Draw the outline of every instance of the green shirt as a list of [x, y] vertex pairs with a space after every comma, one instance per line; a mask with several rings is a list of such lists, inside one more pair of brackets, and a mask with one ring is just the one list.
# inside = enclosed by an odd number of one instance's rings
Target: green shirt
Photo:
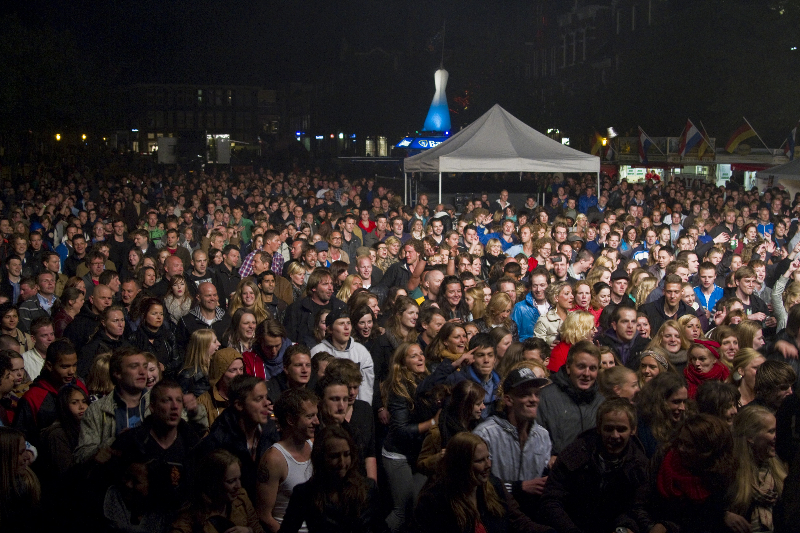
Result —
[[234, 227], [236, 226], [240, 226], [242, 227], [240, 235], [241, 243], [244, 244], [250, 242], [252, 231], [254, 224], [251, 220], [243, 217], [238, 224], [231, 218], [229, 225]]

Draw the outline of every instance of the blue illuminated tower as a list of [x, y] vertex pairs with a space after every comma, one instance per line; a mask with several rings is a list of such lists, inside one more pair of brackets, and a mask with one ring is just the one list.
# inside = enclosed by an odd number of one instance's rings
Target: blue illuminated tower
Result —
[[450, 131], [451, 125], [449, 110], [446, 95], [446, 87], [449, 75], [447, 71], [441, 68], [434, 73], [435, 87], [436, 90], [424, 124], [423, 130], [431, 132], [443, 132]]

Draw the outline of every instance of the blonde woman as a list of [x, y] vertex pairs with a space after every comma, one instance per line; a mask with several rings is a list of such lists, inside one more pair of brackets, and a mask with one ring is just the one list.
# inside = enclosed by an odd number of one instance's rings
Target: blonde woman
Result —
[[645, 269], [641, 268], [637, 268], [629, 273], [630, 277], [630, 289], [635, 288], [640, 283], [643, 278], [652, 277], [650, 273]]
[[683, 330], [683, 333], [692, 341], [699, 339], [705, 339], [700, 321], [698, 317], [690, 314], [680, 316], [677, 320]]
[[785, 466], [776, 455], [774, 440], [776, 421], [774, 414], [767, 408], [759, 405], [752, 405], [741, 410], [734, 419], [732, 430], [734, 438], [734, 454], [739, 461], [732, 489], [732, 503], [728, 511], [737, 515], [743, 525], [747, 526], [753, 531], [774, 531], [773, 507], [781, 497], [787, 473]]
[[638, 309], [647, 302], [647, 298], [656, 286], [657, 282], [655, 278], [647, 276], [649, 277], [641, 278], [638, 284], [634, 286], [630, 294], [634, 301], [637, 309]]
[[211, 355], [219, 349], [220, 344], [213, 330], [209, 329], [200, 329], [193, 332], [189, 340], [186, 351], [186, 357], [184, 365], [178, 376], [177, 380], [184, 392], [199, 397], [210, 389], [210, 384], [208, 375]]
[[399, 255], [401, 247], [401, 242], [398, 238], [394, 236], [389, 236], [385, 241], [387, 248], [388, 255], [387, 257], [386, 268], [399, 261]]
[[744, 348], [737, 351], [732, 364], [734, 370], [731, 374], [731, 382], [738, 387], [740, 394], [740, 402], [741, 406], [745, 406], [755, 399], [755, 380], [758, 369], [766, 360], [762, 354], [751, 348]]
[[363, 283], [360, 276], [352, 274], [346, 277], [339, 291], [337, 292], [336, 297], [343, 302], [347, 302], [352, 294], [357, 290], [363, 287]]
[[270, 317], [269, 311], [265, 308], [261, 298], [260, 290], [256, 283], [250, 278], [246, 278], [239, 283], [228, 307], [228, 315], [233, 316], [238, 309], [243, 308], [252, 311], [255, 316], [258, 323]]
[[603, 266], [595, 265], [589, 272], [586, 277], [586, 282], [590, 284], [593, 288], [597, 282], [602, 282], [610, 285], [611, 281], [611, 270]]
[[306, 279], [306, 269], [301, 262], [297, 261], [290, 264], [288, 267], [286, 272], [291, 284], [293, 301], [297, 301], [303, 298], [305, 294]]
[[547, 367], [551, 372], [557, 372], [566, 362], [568, 352], [572, 345], [582, 340], [587, 340], [592, 341], [596, 330], [594, 317], [591, 313], [583, 311], [578, 311], [569, 313], [559, 328], [559, 333], [560, 341], [553, 347]]
[[758, 350], [765, 345], [761, 323], [747, 319], [741, 321], [738, 325], [736, 329], [738, 340], [738, 344], [740, 348], [751, 348]]
[[484, 316], [473, 321], [480, 332], [488, 333], [493, 329], [497, 327], [505, 327], [512, 335], [514, 341], [518, 341], [519, 337], [517, 325], [510, 318], [511, 313], [514, 305], [509, 296], [503, 292], [498, 292], [491, 297]]
[[687, 363], [688, 350], [693, 343], [686, 336], [683, 329], [676, 320], [667, 320], [662, 325], [646, 348], [660, 347], [666, 350], [669, 362], [675, 367], [678, 372], [682, 373]]
[[774, 285], [771, 295], [771, 302], [773, 306], [775, 316], [778, 322], [777, 327], [777, 331], [784, 329], [787, 321], [789, 310], [800, 301], [800, 282], [797, 281], [800, 274], [800, 257], [793, 260], [786, 272], [777, 279]]
[[571, 310], [574, 306], [574, 298], [571, 285], [565, 282], [558, 282], [548, 286], [545, 292], [545, 296], [552, 307], [543, 315], [541, 315], [534, 328], [534, 336], [546, 341], [551, 348], [558, 342], [558, 334], [560, 326]]
[[477, 287], [472, 287], [465, 291], [464, 297], [467, 304], [469, 306], [473, 321], [484, 318], [486, 310], [486, 303], [484, 299], [484, 293], [482, 289]]
[[615, 270], [616, 267], [613, 261], [609, 257], [605, 256], [599, 256], [592, 265], [596, 267], [601, 266], [607, 268], [611, 271]]

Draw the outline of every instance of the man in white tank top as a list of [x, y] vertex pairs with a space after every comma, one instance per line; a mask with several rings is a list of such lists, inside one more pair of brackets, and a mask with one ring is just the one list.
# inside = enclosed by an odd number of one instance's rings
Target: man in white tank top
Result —
[[[318, 417], [318, 399], [313, 392], [305, 388], [285, 390], [276, 403], [274, 412], [282, 435], [282, 440], [272, 446], [262, 458], [257, 470], [257, 496], [256, 509], [262, 523], [266, 525], [269, 531], [276, 533], [279, 529], [294, 487], [309, 480], [312, 473], [311, 461], [312, 439], [319, 424]], [[301, 531], [307, 531], [304, 524]]]

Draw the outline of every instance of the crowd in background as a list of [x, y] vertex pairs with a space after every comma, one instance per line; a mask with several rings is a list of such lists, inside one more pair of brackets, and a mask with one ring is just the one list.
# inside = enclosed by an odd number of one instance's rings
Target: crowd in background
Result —
[[58, 529], [121, 532], [534, 532], [661, 533], [731, 531], [735, 533], [800, 530], [800, 396], [798, 390], [800, 331], [800, 200], [776, 188], [762, 191], [665, 180], [655, 173], [635, 184], [607, 176], [541, 174], [548, 191], [512, 205], [507, 191], [476, 193], [457, 209], [422, 194], [411, 204], [373, 180], [312, 170], [191, 173], [177, 171], [111, 180], [83, 169], [55, 176], [42, 171], [24, 183], [5, 182], [0, 193], [0, 525], [3, 531]]

